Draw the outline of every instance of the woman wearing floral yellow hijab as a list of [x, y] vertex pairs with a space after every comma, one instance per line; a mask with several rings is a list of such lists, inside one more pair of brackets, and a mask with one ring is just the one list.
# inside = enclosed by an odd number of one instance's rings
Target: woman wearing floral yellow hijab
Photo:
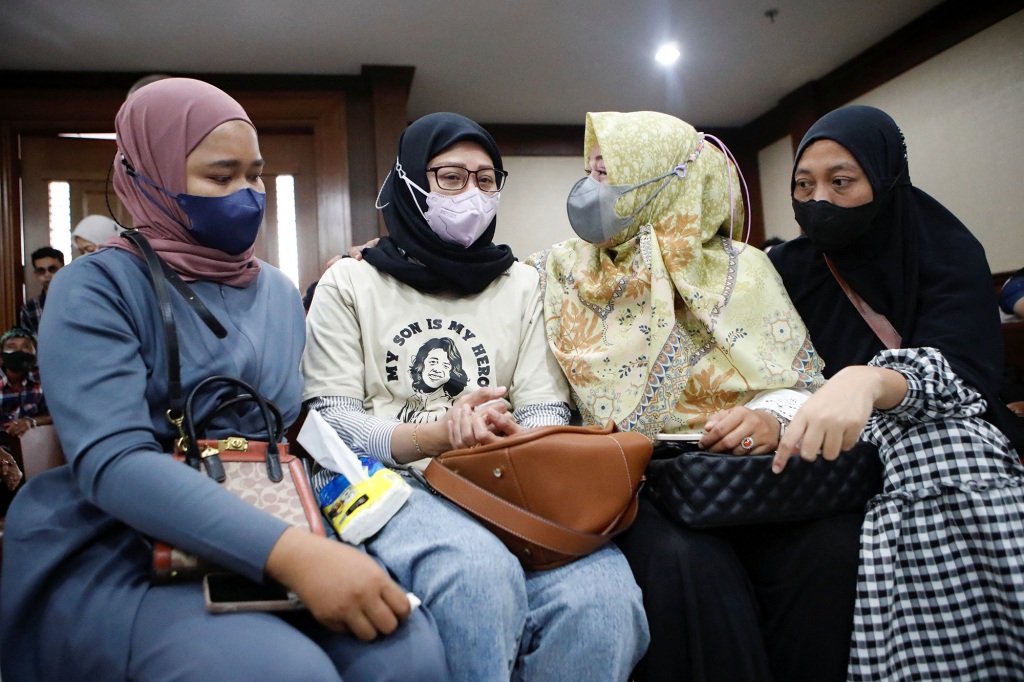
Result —
[[[822, 364], [772, 265], [760, 251], [737, 244], [743, 213], [739, 181], [725, 154], [689, 125], [664, 113], [589, 113], [586, 126], [585, 150], [591, 175], [575, 185], [568, 200], [569, 219], [580, 238], [569, 240], [533, 257], [545, 286], [545, 324], [550, 346], [567, 376], [585, 423], [615, 422], [623, 429], [640, 431], [651, 437], [660, 432], [705, 432], [701, 447], [743, 455], [776, 449], [782, 422], [792, 417], [805, 395], [793, 390], [820, 386]], [[698, 531], [671, 523], [643, 498], [637, 520], [618, 541], [642, 590], [651, 634], [649, 651], [635, 673], [636, 680], [838, 680], [845, 679], [857, 572], [860, 513], [795, 524], [777, 524]]]
[[[759, 391], [819, 386], [822, 366], [774, 268], [762, 253], [732, 241], [729, 234], [742, 232], [743, 205], [735, 171], [730, 179], [726, 156], [688, 124], [668, 115], [651, 112], [628, 113], [592, 113], [587, 116], [585, 154], [600, 148], [591, 165], [592, 176], [605, 168], [611, 190], [659, 178], [620, 196], [611, 215], [607, 204], [603, 219], [609, 232], [633, 215], [628, 225], [608, 236], [592, 223], [602, 220], [595, 196], [601, 189], [591, 178], [580, 181], [570, 198], [570, 220], [588, 237], [559, 243], [538, 259], [546, 276], [545, 303], [546, 331], [552, 349], [570, 381], [580, 411], [587, 422], [603, 423], [612, 418], [623, 430], [638, 430], [645, 434], [701, 432], [712, 414], [749, 402]], [[778, 438], [767, 437], [746, 451], [773, 451]]]

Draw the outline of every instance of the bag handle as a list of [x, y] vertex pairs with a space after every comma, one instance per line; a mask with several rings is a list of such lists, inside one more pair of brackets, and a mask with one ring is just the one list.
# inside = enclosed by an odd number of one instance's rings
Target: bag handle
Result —
[[885, 316], [877, 312], [852, 289], [840, 274], [827, 254], [822, 254], [831, 272], [845, 294], [871, 329], [887, 349], [901, 349], [902, 338]]
[[218, 452], [200, 453], [197, 439], [193, 404], [196, 397], [204, 388], [214, 383], [224, 383], [241, 389], [245, 393], [229, 399], [218, 405], [206, 419], [204, 423], [221, 409], [244, 402], [251, 401], [255, 402], [264, 418], [268, 439], [265, 457], [268, 478], [274, 482], [280, 482], [283, 478], [278, 445], [283, 430], [282, 419], [279, 411], [271, 410], [269, 402], [248, 384], [239, 379], [225, 375], [214, 375], [199, 382], [189, 393], [185, 401], [183, 416], [185, 438], [187, 442], [185, 450], [186, 460], [191, 466], [198, 468], [200, 461], [204, 464], [210, 477], [221, 483], [226, 477]]
[[488, 444], [474, 446], [446, 452], [446, 456], [471, 452], [475, 454], [491, 451], [500, 450], [544, 438], [557, 433], [563, 433], [597, 435], [609, 435], [619, 430], [614, 421], [610, 420], [604, 426], [598, 425], [581, 426], [573, 425], [551, 425], [527, 429]]
[[458, 499], [458, 505], [477, 516], [528, 542], [549, 550], [572, 556], [584, 556], [597, 550], [612, 537], [627, 529], [636, 518], [641, 485], [626, 508], [602, 533], [596, 534], [579, 531], [551, 521], [527, 511], [495, 495], [457, 474], [435, 460], [431, 460], [423, 474], [414, 469], [408, 470], [430, 490], [452, 500]]

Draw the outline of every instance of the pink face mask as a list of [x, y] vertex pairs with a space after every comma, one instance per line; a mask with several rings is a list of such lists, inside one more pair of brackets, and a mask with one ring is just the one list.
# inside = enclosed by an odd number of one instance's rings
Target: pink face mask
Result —
[[468, 248], [484, 233], [496, 214], [500, 200], [500, 191], [492, 194], [481, 192], [476, 186], [456, 195], [451, 195], [425, 191], [410, 180], [399, 166], [398, 173], [412, 193], [413, 188], [425, 196], [428, 208], [426, 212], [421, 212], [428, 225], [437, 236], [447, 242]]

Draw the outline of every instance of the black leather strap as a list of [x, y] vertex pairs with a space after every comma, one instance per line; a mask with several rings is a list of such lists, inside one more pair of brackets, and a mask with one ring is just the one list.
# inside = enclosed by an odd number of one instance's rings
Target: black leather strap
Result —
[[184, 400], [182, 394], [180, 372], [180, 356], [171, 300], [163, 270], [163, 262], [144, 236], [136, 230], [129, 230], [122, 233], [123, 237], [129, 239], [140, 249], [149, 268], [151, 281], [157, 297], [163, 324], [167, 349], [169, 410], [168, 417], [175, 424], [183, 415]]
[[[168, 391], [170, 408], [167, 416], [186, 438], [185, 459], [188, 464], [198, 469], [203, 459], [197, 445], [195, 420], [192, 411], [193, 400], [199, 390], [213, 382], [221, 382], [240, 387], [246, 392], [225, 401], [201, 422], [203, 432], [208, 420], [221, 409], [245, 401], [256, 402], [265, 420], [268, 439], [266, 458], [268, 477], [275, 482], [281, 481], [283, 476], [277, 443], [283, 435], [282, 418], [279, 410], [247, 384], [239, 379], [223, 375], [216, 375], [203, 380], [190, 392], [187, 398], [183, 398], [180, 371], [180, 357], [178, 339], [167, 282], [172, 285], [215, 335], [222, 339], [228, 335], [226, 330], [192, 290], [168, 264], [160, 258], [146, 238], [136, 230], [127, 230], [121, 235], [134, 243], [141, 251], [149, 268], [151, 281], [159, 303], [164, 330], [168, 356]], [[224, 479], [223, 468], [218, 461], [207, 463], [207, 473], [219, 481]]]

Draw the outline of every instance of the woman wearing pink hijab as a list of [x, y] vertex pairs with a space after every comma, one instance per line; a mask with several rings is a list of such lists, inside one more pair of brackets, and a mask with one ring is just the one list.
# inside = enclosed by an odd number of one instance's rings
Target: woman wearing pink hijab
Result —
[[[69, 464], [34, 477], [17, 496], [7, 515], [0, 616], [0, 664], [5, 680], [309, 680], [448, 679], [444, 653], [432, 619], [426, 609], [411, 610], [406, 594], [373, 559], [352, 547], [304, 532], [243, 502], [206, 476], [166, 455], [176, 431], [163, 415], [168, 407], [167, 357], [159, 308], [144, 262], [127, 240], [70, 264], [52, 281], [39, 357], [43, 381], [53, 386], [51, 409]], [[129, 97], [116, 118], [118, 141], [114, 186], [138, 228], [227, 330], [227, 338], [217, 339], [179, 294], [171, 293], [179, 339], [183, 392], [210, 375], [225, 374], [242, 379], [280, 407], [288, 424], [298, 415], [301, 389], [298, 361], [304, 345], [303, 312], [297, 290], [281, 272], [255, 258], [252, 251], [264, 209], [263, 164], [254, 127], [239, 104], [214, 86], [190, 79], [166, 79], [143, 87]], [[256, 581], [272, 577], [296, 593], [309, 610], [287, 617], [263, 613], [208, 614], [199, 582], [153, 587], [150, 582], [151, 537], [160, 538]], [[210, 438], [236, 433], [259, 439], [267, 437], [253, 408], [209, 429]]]

